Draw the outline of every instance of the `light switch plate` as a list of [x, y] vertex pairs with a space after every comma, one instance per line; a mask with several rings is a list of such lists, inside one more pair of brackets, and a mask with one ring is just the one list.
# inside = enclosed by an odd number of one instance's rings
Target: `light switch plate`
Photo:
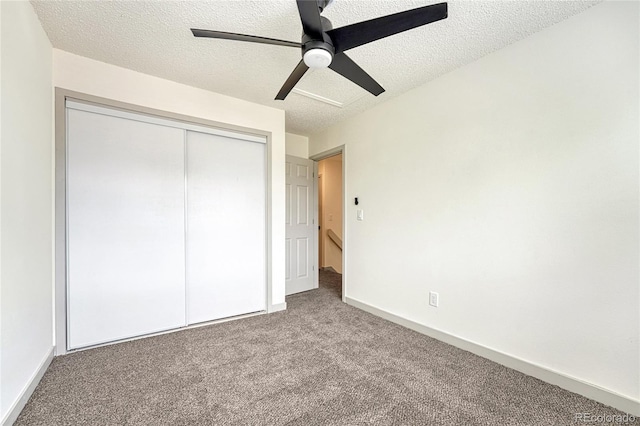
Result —
[[363, 221], [363, 211], [362, 209], [358, 209], [357, 212], [357, 220], [359, 221]]

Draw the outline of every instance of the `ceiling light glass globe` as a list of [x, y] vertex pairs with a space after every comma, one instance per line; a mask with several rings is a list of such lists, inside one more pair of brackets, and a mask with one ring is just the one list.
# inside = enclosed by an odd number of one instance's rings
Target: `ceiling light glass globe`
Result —
[[324, 49], [320, 48], [309, 49], [304, 55], [303, 58], [305, 64], [310, 68], [318, 69], [319, 68], [325, 68], [330, 65], [332, 60], [332, 56], [330, 52]]

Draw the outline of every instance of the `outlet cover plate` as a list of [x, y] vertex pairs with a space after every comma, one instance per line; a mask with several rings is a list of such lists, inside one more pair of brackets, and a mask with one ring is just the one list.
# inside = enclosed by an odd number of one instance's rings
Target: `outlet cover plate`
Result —
[[434, 307], [438, 307], [439, 303], [439, 294], [436, 292], [429, 292], [429, 305]]

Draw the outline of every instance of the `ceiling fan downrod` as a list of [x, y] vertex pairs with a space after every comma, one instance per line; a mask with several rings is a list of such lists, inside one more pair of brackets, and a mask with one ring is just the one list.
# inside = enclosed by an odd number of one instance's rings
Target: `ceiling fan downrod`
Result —
[[317, 0], [317, 3], [320, 10], [320, 12], [324, 11], [333, 1], [334, 0]]

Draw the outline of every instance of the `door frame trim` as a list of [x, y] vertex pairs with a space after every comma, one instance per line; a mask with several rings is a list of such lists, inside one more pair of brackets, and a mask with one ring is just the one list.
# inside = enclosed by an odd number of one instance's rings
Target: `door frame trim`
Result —
[[314, 241], [313, 243], [314, 275], [313, 279], [314, 289], [319, 288], [319, 270], [320, 266], [319, 257], [319, 234], [316, 229], [319, 225], [318, 202], [319, 193], [318, 182], [318, 161], [313, 161], [313, 199], [314, 200], [313, 205]]
[[[347, 146], [343, 144], [323, 152], [311, 156], [308, 158], [314, 161], [314, 169], [316, 169], [314, 187], [319, 187], [317, 182], [318, 176], [317, 169], [319, 161], [342, 153], [342, 200], [343, 204], [342, 209], [342, 301], [346, 303], [347, 298], [348, 268], [347, 256], [346, 256], [348, 245], [347, 230], [348, 232], [347, 219], [347, 213], [348, 202], [347, 191], [348, 187], [347, 182]], [[317, 198], [320, 194], [316, 194], [316, 198], [315, 215], [318, 216]], [[319, 238], [315, 248], [319, 253]], [[319, 270], [319, 265], [317, 269]]]
[[[272, 132], [220, 122], [142, 106], [74, 91], [55, 86], [54, 105], [54, 171], [55, 175], [53, 188], [55, 204], [54, 209], [54, 289], [54, 340], [56, 357], [73, 351], [67, 351], [67, 214], [66, 201], [67, 143], [66, 102], [68, 98], [109, 108], [158, 117], [193, 125], [206, 127], [266, 138], [266, 176], [265, 221], [266, 225], [265, 236], [266, 312], [268, 313], [286, 309], [286, 304], [272, 304], [272, 281], [273, 259], [271, 250], [273, 221], [272, 214], [272, 195], [270, 189], [272, 185]], [[171, 331], [177, 331], [186, 328], [182, 327]]]

